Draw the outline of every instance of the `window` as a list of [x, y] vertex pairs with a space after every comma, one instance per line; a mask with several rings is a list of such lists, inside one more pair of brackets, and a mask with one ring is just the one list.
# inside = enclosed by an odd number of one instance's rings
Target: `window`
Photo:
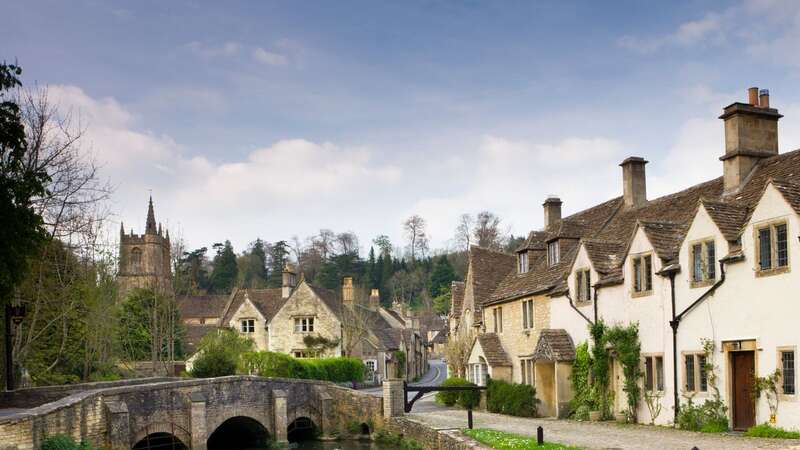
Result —
[[758, 229], [756, 235], [757, 237], [758, 271], [766, 271], [780, 269], [788, 267], [789, 261], [787, 231], [787, 226], [784, 222], [765, 226]]
[[255, 320], [253, 319], [242, 319], [240, 322], [241, 328], [241, 332], [244, 333], [254, 333], [255, 329]]
[[527, 251], [523, 252], [518, 253], [518, 273], [522, 274], [523, 273], [527, 273], [529, 268], [528, 261], [528, 256]]
[[294, 319], [294, 329], [295, 333], [299, 333], [312, 332], [314, 331], [314, 317], [299, 317]]
[[523, 328], [525, 330], [534, 328], [534, 308], [533, 299], [532, 299], [522, 301], [523, 313]]
[[503, 333], [503, 326], [502, 307], [498, 307], [493, 309], [494, 323], [494, 333]]
[[527, 384], [533, 386], [534, 384], [534, 360], [530, 359], [520, 359], [521, 367], [521, 384]]
[[293, 352], [294, 357], [297, 358], [315, 358], [318, 356], [317, 352], [309, 350], [298, 350]]
[[691, 249], [692, 267], [692, 284], [703, 283], [715, 280], [716, 276], [716, 255], [715, 244], [713, 240], [708, 240], [703, 242], [698, 242], [692, 245]]
[[652, 255], [646, 255], [633, 256], [632, 260], [633, 280], [634, 293], [646, 293], [652, 291]]
[[705, 355], [701, 353], [695, 353], [693, 354], [684, 354], [684, 374], [685, 378], [684, 385], [684, 390], [688, 392], [708, 392], [707, 361]]
[[142, 253], [141, 248], [136, 247], [131, 250], [131, 272], [141, 272]]
[[584, 269], [576, 272], [575, 277], [575, 282], [576, 300], [579, 302], [586, 302], [591, 300], [591, 278], [589, 269]]
[[550, 266], [558, 264], [560, 260], [559, 247], [559, 241], [558, 240], [548, 243], [548, 263]]
[[658, 355], [654, 356], [645, 356], [645, 389], [651, 392], [664, 390], [664, 369], [663, 356]]
[[796, 395], [795, 380], [795, 354], [794, 350], [785, 350], [780, 352], [782, 373], [782, 391], [784, 395]]

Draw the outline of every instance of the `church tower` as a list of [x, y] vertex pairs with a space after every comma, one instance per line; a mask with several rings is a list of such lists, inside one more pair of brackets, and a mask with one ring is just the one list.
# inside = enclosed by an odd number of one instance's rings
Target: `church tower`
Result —
[[172, 281], [169, 232], [163, 233], [161, 224], [156, 225], [152, 196], [149, 201], [145, 230], [144, 234], [134, 234], [132, 229], [126, 234], [122, 223], [120, 230], [119, 269], [117, 278], [119, 289], [119, 298], [124, 299], [131, 290], [138, 287], [145, 288], [153, 288], [168, 293], [172, 293]]

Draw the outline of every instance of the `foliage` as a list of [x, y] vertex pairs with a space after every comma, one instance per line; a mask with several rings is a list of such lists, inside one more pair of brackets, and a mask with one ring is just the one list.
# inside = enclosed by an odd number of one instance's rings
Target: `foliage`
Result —
[[[437, 392], [435, 398], [437, 403], [447, 406], [453, 406], [457, 404], [465, 408], [469, 405], [477, 406], [480, 401], [480, 391], [464, 391], [441, 391]], [[476, 386], [474, 383], [470, 382], [465, 379], [457, 377], [451, 377], [442, 382], [441, 386], [445, 387], [454, 386]]]
[[650, 424], [654, 425], [656, 421], [662, 410], [663, 404], [660, 402], [663, 397], [663, 393], [656, 391], [649, 391], [645, 390], [644, 395], [644, 400], [649, 412], [650, 418]]
[[176, 294], [183, 295], [193, 295], [201, 292], [205, 292], [210, 286], [209, 275], [206, 268], [208, 261], [206, 254], [207, 248], [203, 247], [189, 252], [182, 252], [173, 256], [178, 257], [175, 268], [174, 287]]
[[776, 416], [779, 402], [779, 387], [781, 380], [781, 371], [778, 369], [773, 373], [764, 377], [755, 377], [753, 383], [753, 388], [752, 395], [755, 401], [763, 394], [766, 399], [772, 416]]
[[574, 396], [570, 403], [570, 408], [574, 413], [574, 418], [578, 420], [588, 420], [588, 412], [596, 407], [595, 401], [589, 380], [591, 368], [591, 358], [587, 341], [576, 346], [576, 357], [573, 363], [570, 379], [573, 388]]
[[787, 430], [779, 427], [774, 427], [767, 423], [759, 425], [755, 425], [749, 429], [743, 434], [748, 437], [769, 438], [788, 439], [800, 439], [800, 432]]
[[242, 355], [240, 369], [244, 373], [267, 377], [309, 379], [314, 379], [339, 383], [356, 382], [363, 381], [365, 369], [363, 362], [356, 358], [343, 357], [298, 359], [282, 353], [270, 352], [249, 352]]
[[609, 371], [610, 357], [606, 348], [606, 326], [602, 320], [599, 320], [589, 326], [590, 334], [592, 338], [591, 358], [592, 364], [592, 394], [594, 406], [600, 411], [603, 418], [610, 418], [611, 415], [610, 410], [608, 393], [609, 389]]
[[206, 378], [232, 375], [236, 374], [244, 353], [252, 350], [254, 346], [253, 341], [240, 335], [235, 329], [221, 329], [204, 336], [199, 346], [199, 353], [193, 364], [191, 376], [199, 378]]
[[451, 284], [456, 278], [455, 272], [446, 255], [441, 255], [435, 259], [430, 277], [430, 293], [431, 297], [436, 297], [448, 292], [449, 292]]
[[0, 66], [0, 224], [0, 240], [3, 244], [3, 250], [0, 254], [0, 306], [5, 305], [14, 286], [23, 279], [28, 269], [27, 258], [34, 255], [45, 238], [42, 216], [33, 208], [32, 201], [34, 197], [44, 194], [46, 185], [50, 178], [42, 167], [32, 167], [27, 163], [30, 158], [28, 144], [19, 106], [16, 101], [6, 98], [7, 92], [21, 86], [18, 76], [23, 72], [18, 65], [2, 62]]
[[719, 411], [727, 411], [726, 407], [722, 405], [720, 400], [710, 399], [699, 405], [694, 404], [693, 397], [688, 397], [686, 403], [681, 405], [676, 424], [682, 429], [691, 431], [714, 432], [723, 432], [728, 430], [728, 422], [727, 415], [720, 415]]
[[[155, 352], [159, 358], [170, 358], [170, 348], [174, 349], [173, 357], [182, 357], [182, 327], [174, 297], [165, 295], [151, 288], [137, 288], [130, 291], [122, 303], [117, 317], [118, 325], [116, 330], [118, 350], [121, 357], [127, 361], [137, 361], [150, 360]], [[169, 332], [173, 329], [171, 346]]]
[[317, 353], [321, 353], [326, 350], [334, 349], [340, 344], [338, 339], [331, 340], [322, 336], [312, 335], [307, 335], [303, 337], [303, 342], [306, 347], [307, 348]]
[[542, 446], [538, 445], [535, 437], [530, 437], [489, 429], [465, 429], [461, 431], [466, 435], [482, 443], [490, 446], [495, 449], [502, 450], [581, 450], [580, 448], [558, 444], [549, 443], [545, 442]]
[[217, 253], [214, 259], [214, 265], [210, 280], [210, 289], [213, 293], [222, 294], [230, 293], [234, 286], [237, 279], [238, 270], [237, 259], [230, 241], [226, 240], [224, 244], [216, 244], [213, 246], [217, 249]]
[[406, 356], [405, 352], [401, 351], [394, 351], [393, 354], [393, 358], [396, 363], [395, 368], [396, 366], [396, 371], [395, 376], [399, 378], [404, 378], [406, 370]]
[[423, 447], [415, 441], [406, 439], [401, 435], [392, 433], [382, 428], [374, 434], [374, 440], [379, 443], [387, 446], [387, 448], [391, 448], [399, 450], [423, 450]]
[[449, 290], [446, 290], [438, 296], [432, 299], [433, 311], [440, 315], [447, 315], [450, 313], [451, 301], [451, 294]]
[[473, 331], [463, 331], [449, 335], [444, 350], [444, 355], [451, 370], [451, 372], [457, 376], [466, 376], [467, 363], [474, 339]]
[[509, 383], [504, 381], [496, 380], [489, 380], [488, 384], [487, 401], [487, 409], [492, 412], [524, 417], [535, 417], [539, 401], [536, 397], [536, 393], [534, 387], [526, 384]]
[[617, 359], [622, 366], [623, 372], [625, 379], [623, 389], [626, 393], [628, 407], [627, 412], [628, 417], [632, 422], [636, 421], [641, 392], [639, 381], [642, 376], [641, 369], [641, 344], [639, 338], [638, 324], [634, 323], [627, 326], [616, 325], [608, 330], [606, 339], [612, 346], [616, 354]]
[[250, 249], [237, 258], [237, 267], [238, 271], [236, 283], [238, 287], [259, 289], [267, 287], [267, 280], [268, 276], [267, 267], [267, 257], [265, 248], [265, 244], [261, 239], [257, 239], [251, 245]]
[[86, 443], [78, 443], [70, 436], [62, 434], [50, 436], [44, 439], [39, 450], [94, 450], [93, 447]]

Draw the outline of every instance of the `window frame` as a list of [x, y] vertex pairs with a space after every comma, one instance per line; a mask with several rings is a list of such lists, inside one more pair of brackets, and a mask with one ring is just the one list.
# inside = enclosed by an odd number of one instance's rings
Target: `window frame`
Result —
[[[776, 350], [776, 366], [780, 369], [779, 394], [779, 400], [788, 401], [794, 401], [798, 399], [798, 394], [797, 371], [798, 366], [797, 359], [797, 350], [795, 346], [779, 346]], [[785, 370], [784, 372], [783, 354], [787, 352], [792, 352], [794, 360], [793, 368], [794, 374], [794, 393], [790, 394], [785, 393], [784, 388], [784, 378]]]
[[294, 318], [294, 333], [298, 333], [302, 334], [314, 332], [314, 316], [298, 316]]
[[558, 239], [548, 242], [547, 251], [548, 265], [553, 266], [557, 265], [560, 261], [560, 245]]
[[[689, 351], [681, 353], [681, 363], [683, 379], [681, 390], [682, 392], [700, 396], [706, 396], [709, 392], [708, 374], [705, 366], [707, 363], [701, 363], [701, 359], [706, 359], [706, 354], [702, 351]], [[693, 389], [689, 389], [688, 382], [689, 381], [686, 361], [691, 357], [692, 359], [692, 377]], [[705, 384], [705, 390], [701, 389]]]
[[[691, 288], [705, 287], [715, 283], [717, 278], [716, 263], [717, 265], [716, 257], [717, 253], [716, 244], [716, 240], [712, 237], [703, 238], [695, 240], [689, 243], [689, 266], [691, 269], [689, 275]], [[697, 255], [696, 250], [698, 246], [700, 250], [699, 261], [700, 279], [697, 279], [696, 272]], [[713, 263], [709, 261], [711, 255], [710, 251], [714, 253]]]
[[498, 306], [493, 308], [493, 317], [494, 333], [499, 334], [503, 334], [503, 321], [502, 306]]
[[518, 259], [517, 264], [518, 274], [523, 274], [529, 272], [529, 266], [528, 251], [518, 252]]
[[654, 252], [644, 252], [630, 256], [630, 266], [632, 278], [631, 281], [631, 296], [635, 298], [638, 297], [650, 296], [654, 293], [653, 272], [654, 267], [653, 260]]
[[240, 318], [240, 332], [247, 334], [255, 334], [255, 318]]
[[529, 357], [520, 358], [520, 371], [521, 375], [520, 380], [521, 384], [526, 384], [531, 386], [535, 386], [535, 360]]
[[522, 324], [522, 329], [525, 331], [533, 330], [534, 328], [535, 313], [534, 312], [534, 300], [531, 298], [522, 300], [522, 313], [523, 317]]
[[[786, 273], [790, 271], [791, 261], [790, 250], [791, 242], [788, 221], [784, 218], [778, 219], [753, 225], [754, 247], [754, 264], [755, 274], [757, 277], [774, 275]], [[768, 254], [769, 260], [769, 267], [762, 267], [762, 232], [766, 231], [769, 237], [769, 250]], [[785, 248], [780, 249], [778, 245], [778, 231], [782, 226], [785, 236]], [[778, 265], [781, 258], [781, 251], [785, 251], [785, 265]]]
[[582, 268], [575, 271], [574, 281], [575, 299], [576, 303], [586, 304], [591, 302], [592, 298], [591, 294], [592, 290], [591, 283], [591, 268]]
[[[642, 355], [643, 357], [642, 368], [644, 376], [643, 377], [643, 389], [648, 392], [653, 393], [665, 393], [665, 388], [664, 357], [663, 353], [647, 353]], [[648, 390], [648, 374], [651, 378], [650, 380], [652, 384]], [[650, 366], [648, 370], [648, 361], [650, 361]], [[660, 360], [660, 372], [658, 361]]]

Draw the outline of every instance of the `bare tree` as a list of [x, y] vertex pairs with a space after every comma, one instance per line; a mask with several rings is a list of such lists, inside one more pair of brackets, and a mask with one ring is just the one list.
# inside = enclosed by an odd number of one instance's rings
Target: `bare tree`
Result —
[[335, 241], [335, 245], [336, 253], [341, 255], [344, 254], [357, 254], [359, 246], [358, 237], [352, 232], [349, 231], [336, 234]]
[[457, 333], [451, 333], [448, 337], [444, 350], [444, 354], [452, 373], [456, 376], [461, 377], [465, 377], [469, 356], [471, 352], [475, 337], [474, 333], [470, 328], [465, 331]]
[[312, 245], [316, 247], [320, 254], [323, 259], [327, 260], [329, 256], [333, 253], [334, 243], [336, 235], [332, 230], [326, 229], [321, 229], [318, 235], [312, 238]]
[[455, 242], [458, 247], [464, 251], [468, 251], [471, 244], [471, 237], [474, 220], [470, 214], [464, 213], [459, 218], [455, 234]]
[[426, 233], [426, 222], [420, 215], [413, 215], [404, 222], [403, 226], [404, 232], [408, 242], [408, 249], [410, 253], [412, 262], [416, 260], [417, 255], [424, 256], [428, 249], [428, 239]]
[[359, 287], [354, 290], [354, 300], [351, 306], [345, 306], [344, 311], [345, 320], [342, 325], [342, 338], [343, 336], [342, 349], [346, 356], [353, 356], [359, 348], [360, 344], [366, 341], [374, 328], [377, 321], [377, 312], [370, 309], [368, 303], [369, 295], [366, 289]]
[[481, 211], [477, 216], [473, 230], [473, 234], [478, 246], [495, 250], [500, 250], [503, 246], [504, 236], [500, 229], [500, 225], [501, 221], [499, 217], [493, 213], [488, 211]]

